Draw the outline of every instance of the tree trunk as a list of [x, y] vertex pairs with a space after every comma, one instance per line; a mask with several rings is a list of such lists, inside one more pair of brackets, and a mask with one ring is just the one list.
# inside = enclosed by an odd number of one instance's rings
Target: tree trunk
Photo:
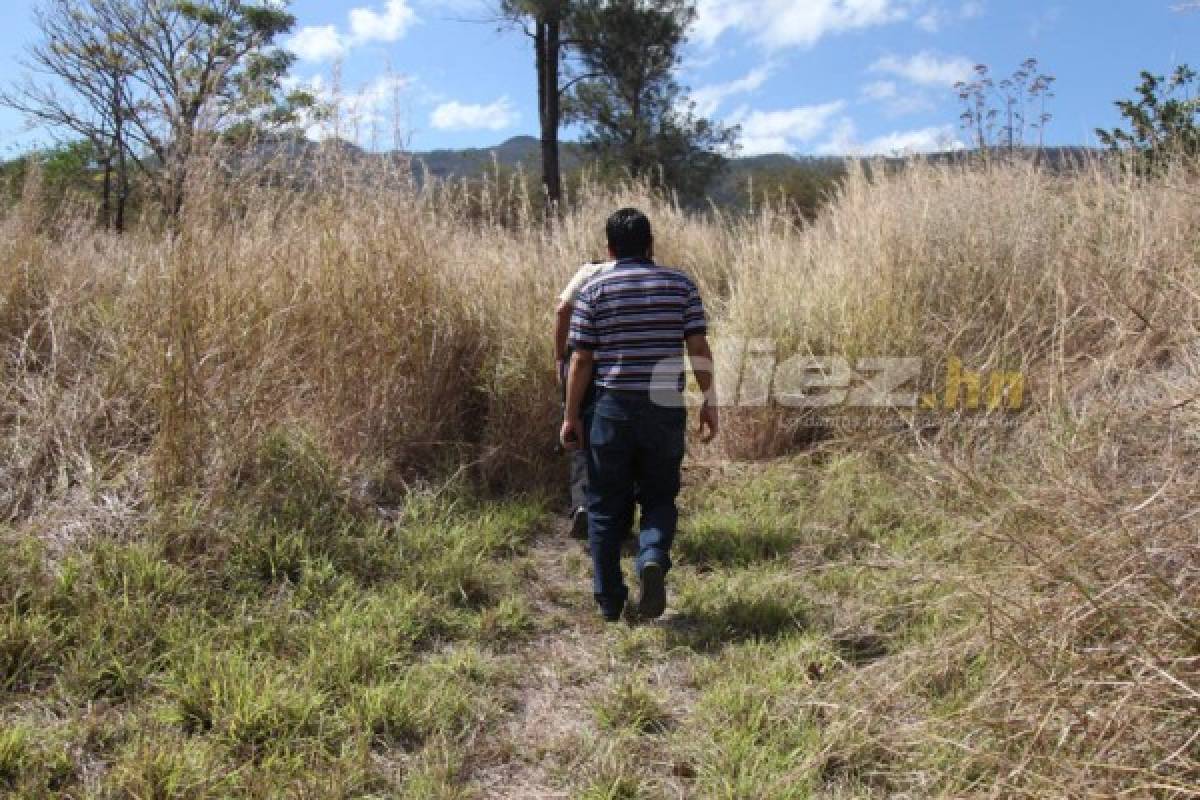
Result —
[[126, 232], [126, 210], [129, 188], [128, 176], [129, 172], [123, 141], [118, 151], [117, 184], [115, 211], [113, 227], [118, 234]]
[[634, 92], [630, 102], [630, 113], [632, 126], [630, 141], [629, 167], [632, 176], [636, 179], [640, 179], [643, 175], [645, 168], [643, 161], [642, 126], [641, 92], [640, 87]]
[[121, 75], [115, 74], [113, 84], [112, 112], [114, 125], [114, 146], [117, 160], [116, 177], [116, 192], [115, 213], [113, 219], [113, 229], [119, 234], [125, 232], [125, 210], [128, 193], [128, 165], [126, 157], [124, 131], [123, 98], [121, 92]]
[[171, 228], [175, 229], [179, 222], [182, 215], [184, 204], [184, 198], [187, 175], [185, 166], [179, 165], [171, 170], [164, 206]]
[[561, 16], [558, 8], [552, 8], [544, 18], [536, 20], [535, 49], [538, 80], [539, 111], [543, 183], [551, 213], [556, 213], [561, 206], [562, 192], [558, 137], [561, 119], [561, 99], [559, 83], [559, 74], [561, 47]]
[[167, 224], [173, 230], [177, 227], [183, 212], [189, 171], [194, 152], [193, 143], [194, 119], [187, 118], [174, 126], [173, 141], [167, 150], [168, 154], [165, 179], [162, 188], [162, 205]]
[[110, 229], [112, 222], [112, 195], [113, 169], [111, 152], [103, 156], [103, 173], [101, 215], [102, 224], [105, 229]]

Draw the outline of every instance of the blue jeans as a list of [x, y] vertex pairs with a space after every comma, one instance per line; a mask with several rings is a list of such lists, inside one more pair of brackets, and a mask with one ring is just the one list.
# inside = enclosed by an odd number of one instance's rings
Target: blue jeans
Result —
[[620, 542], [632, 519], [635, 501], [642, 507], [637, 568], [639, 572], [647, 562], [658, 562], [666, 571], [671, 567], [670, 552], [678, 521], [676, 501], [680, 488], [680, 470], [685, 448], [686, 410], [682, 407], [670, 408], [654, 403], [647, 394], [600, 390], [587, 422], [589, 541], [593, 561], [595, 598], [605, 612], [619, 610], [628, 594], [620, 566]]

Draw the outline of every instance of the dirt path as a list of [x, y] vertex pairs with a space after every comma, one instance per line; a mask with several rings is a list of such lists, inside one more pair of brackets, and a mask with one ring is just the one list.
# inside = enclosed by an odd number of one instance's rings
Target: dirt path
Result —
[[[604, 623], [591, 598], [590, 562], [583, 544], [569, 538], [565, 522], [552, 533], [538, 540], [531, 551], [528, 591], [537, 633], [514, 653], [520, 681], [514, 707], [497, 732], [510, 756], [504, 763], [477, 773], [474, 782], [485, 798], [571, 798], [606, 775], [605, 763], [653, 742], [600, 726], [596, 710], [623, 682], [640, 681], [672, 711], [672, 724], [691, 707], [695, 692], [686, 684], [691, 671], [687, 652], [668, 653], [663, 645], [664, 634], [674, 620], [672, 610], [655, 623]], [[662, 748], [654, 746], [641, 767], [653, 775], [666, 797], [685, 797], [686, 791], [674, 774], [677, 765], [663, 757]], [[633, 569], [627, 553], [624, 563], [628, 581]]]

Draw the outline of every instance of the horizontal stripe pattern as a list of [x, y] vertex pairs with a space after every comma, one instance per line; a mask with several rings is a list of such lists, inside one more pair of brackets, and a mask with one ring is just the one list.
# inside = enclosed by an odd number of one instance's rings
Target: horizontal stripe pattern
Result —
[[698, 289], [690, 278], [680, 271], [661, 267], [648, 260], [632, 259], [620, 261], [588, 282], [580, 291], [572, 316], [569, 343], [573, 349], [593, 351], [595, 360], [595, 383], [604, 388], [632, 391], [680, 391], [683, 387], [684, 342], [686, 337], [707, 332], [706, 314]]

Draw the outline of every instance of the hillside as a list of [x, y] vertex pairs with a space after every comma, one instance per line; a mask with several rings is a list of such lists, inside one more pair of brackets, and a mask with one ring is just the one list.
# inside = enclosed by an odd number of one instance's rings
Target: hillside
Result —
[[[321, 164], [334, 164], [337, 171], [354, 164], [366, 173], [411, 175], [419, 186], [433, 180], [477, 179], [492, 174], [497, 167], [504, 171], [520, 171], [535, 178], [540, 174], [540, 144], [535, 137], [517, 136], [489, 148], [380, 153], [368, 152], [353, 144], [335, 139], [321, 143], [292, 139], [258, 144], [254, 156], [239, 162], [261, 173], [267, 164], [292, 176], [307, 175], [306, 182], [321, 171]], [[896, 166], [912, 163], [913, 158], [868, 158], [769, 154], [731, 159], [709, 187], [705, 197], [681, 198], [689, 207], [706, 208], [711, 203], [721, 208], [743, 211], [750, 207], [750, 188], [776, 196], [781, 192], [788, 194], [810, 218], [844, 174], [847, 164], [869, 165], [880, 162]], [[1048, 171], [1061, 172], [1076, 171], [1100, 155], [1098, 151], [1080, 147], [1053, 147], [1017, 154], [1019, 160], [1032, 159]], [[560, 147], [561, 166], [565, 176], [577, 172], [587, 165], [587, 153], [577, 143], [565, 142]], [[928, 154], [917, 159], [926, 163], [953, 164], [972, 159], [973, 151]]]
[[[495, 163], [508, 168], [522, 167], [536, 174], [540, 168], [540, 143], [535, 137], [518, 135], [490, 148], [453, 150], [416, 151], [411, 154], [413, 161], [424, 165], [429, 174], [440, 178], [474, 176]], [[730, 174], [734, 176], [751, 171], [781, 171], [794, 168], [843, 163], [847, 156], [798, 156], [779, 153], [732, 158], [729, 164]], [[1059, 169], [1077, 165], [1099, 151], [1083, 147], [1047, 147], [1042, 150], [1042, 161], [1048, 168]], [[561, 155], [564, 170], [568, 171], [577, 168], [587, 160], [581, 145], [567, 142], [562, 144]], [[952, 162], [960, 159], [969, 152], [932, 154], [929, 158], [936, 162]]]

